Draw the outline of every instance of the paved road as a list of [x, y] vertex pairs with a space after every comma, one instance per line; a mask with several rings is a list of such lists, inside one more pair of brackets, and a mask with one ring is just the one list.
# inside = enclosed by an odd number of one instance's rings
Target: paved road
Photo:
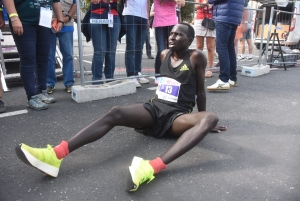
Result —
[[[7, 108], [7, 113], [0, 116], [0, 145], [1, 149], [0, 160], [0, 200], [7, 201], [22, 200], [29, 201], [68, 200], [72, 201], [93, 200], [118, 200], [165, 201], [169, 200], [182, 201], [255, 201], [259, 200], [266, 201], [280, 200], [285, 201], [300, 201], [299, 168], [300, 138], [299, 133], [300, 105], [299, 78], [299, 68], [293, 67], [286, 71], [274, 70], [263, 76], [252, 78], [238, 75], [238, 87], [232, 89], [228, 92], [207, 92], [207, 110], [215, 112], [220, 117], [220, 124], [228, 126], [228, 131], [217, 134], [210, 134], [200, 143], [189, 152], [170, 164], [166, 170], [159, 173], [151, 183], [142, 185], [137, 192], [129, 194], [124, 189], [125, 178], [132, 159], [134, 155], [150, 159], [154, 158], [161, 154], [174, 143], [175, 139], [156, 139], [139, 134], [129, 128], [117, 127], [110, 131], [105, 137], [98, 141], [87, 145], [72, 153], [64, 160], [58, 177], [54, 179], [22, 163], [16, 156], [14, 152], [14, 147], [21, 142], [37, 147], [44, 147], [48, 144], [56, 145], [63, 139], [68, 139], [81, 129], [98, 118], [115, 105], [124, 105], [144, 102], [154, 95], [153, 82], [143, 85], [135, 94], [78, 104], [65, 92], [61, 78], [53, 95], [56, 99], [57, 103], [50, 105], [48, 111], [35, 111], [26, 108], [26, 101], [24, 89], [20, 83], [7, 83], [11, 91], [4, 94], [4, 98]], [[147, 66], [149, 71], [153, 72], [154, 60], [147, 60], [144, 54], [142, 67]], [[213, 77], [206, 80], [206, 85], [213, 84], [219, 77], [215, 72]], [[120, 70], [124, 62], [118, 59]], [[76, 84], [80, 84], [79, 78], [75, 78]], [[90, 80], [90, 75], [86, 75], [86, 80]], [[23, 113], [10, 116], [15, 112]], [[91, 50], [87, 48], [86, 55]], [[125, 76], [121, 73], [115, 76]], [[121, 53], [119, 59], [124, 57]]]

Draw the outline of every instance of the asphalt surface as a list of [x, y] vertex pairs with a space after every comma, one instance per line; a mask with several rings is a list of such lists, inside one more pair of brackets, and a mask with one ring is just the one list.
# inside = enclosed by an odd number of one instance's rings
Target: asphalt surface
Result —
[[[78, 104], [71, 99], [71, 95], [65, 92], [62, 79], [58, 81], [53, 97], [58, 101], [54, 104], [49, 105], [49, 109], [44, 111], [34, 111], [26, 107], [26, 96], [22, 85], [16, 81], [7, 84], [11, 91], [5, 93], [3, 99], [7, 108], [7, 113], [27, 110], [24, 114], [4, 117], [0, 116], [0, 145], [1, 149], [0, 160], [0, 201], [24, 200], [28, 201], [69, 200], [73, 201], [90, 200], [116, 200], [167, 201], [171, 200], [180, 201], [259, 201], [271, 201], [275, 200], [288, 201], [300, 201], [299, 166], [300, 143], [299, 126], [300, 113], [299, 68], [294, 67], [287, 70], [272, 70], [269, 74], [253, 78], [238, 75], [238, 87], [232, 87], [228, 92], [207, 92], [207, 110], [212, 111], [217, 114], [220, 119], [219, 125], [228, 126], [228, 130], [218, 134], [210, 133], [196, 146], [192, 150], [168, 165], [167, 169], [156, 175], [155, 179], [148, 184], [142, 184], [136, 193], [127, 193], [125, 189], [125, 179], [133, 156], [138, 156], [147, 159], [153, 159], [163, 153], [174, 143], [176, 139], [157, 139], [139, 134], [130, 128], [120, 127], [114, 128], [104, 137], [73, 152], [63, 160], [58, 178], [53, 178], [21, 162], [17, 157], [14, 150], [19, 143], [24, 143], [34, 147], [46, 147], [47, 143], [56, 146], [62, 140], [70, 138], [81, 129], [98, 118], [113, 106], [147, 102], [156, 92], [150, 89], [154, 87], [153, 80], [149, 84], [145, 84], [134, 94]], [[149, 67], [153, 68], [154, 60], [148, 60], [144, 54], [143, 59], [143, 65]], [[212, 85], [218, 78], [218, 73], [214, 73], [214, 77], [205, 80], [206, 85]], [[80, 84], [79, 78], [75, 78], [76, 84]], [[86, 79], [90, 80], [90, 75], [86, 75]], [[120, 72], [117, 76], [122, 76]]]

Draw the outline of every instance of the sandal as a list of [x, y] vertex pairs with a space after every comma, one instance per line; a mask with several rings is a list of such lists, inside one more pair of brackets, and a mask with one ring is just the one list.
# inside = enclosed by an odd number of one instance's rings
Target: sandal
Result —
[[212, 77], [212, 71], [207, 70], [205, 73], [205, 78], [209, 78]]

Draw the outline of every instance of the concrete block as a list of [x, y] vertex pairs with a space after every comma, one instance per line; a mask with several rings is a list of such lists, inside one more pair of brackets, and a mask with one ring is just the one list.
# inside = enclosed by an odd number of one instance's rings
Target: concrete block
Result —
[[257, 64], [259, 65], [256, 65], [252, 67], [246, 66], [242, 66], [242, 70], [241, 75], [252, 77], [255, 77], [260, 76], [266, 74], [270, 72], [270, 66], [268, 65], [264, 65], [266, 66], [261, 65]]
[[136, 87], [135, 82], [131, 79], [127, 79], [125, 80], [121, 80], [110, 82], [105, 84], [97, 85], [76, 86], [72, 86], [72, 99], [79, 103], [95, 100], [103, 99], [113, 97], [131, 94], [136, 93]]

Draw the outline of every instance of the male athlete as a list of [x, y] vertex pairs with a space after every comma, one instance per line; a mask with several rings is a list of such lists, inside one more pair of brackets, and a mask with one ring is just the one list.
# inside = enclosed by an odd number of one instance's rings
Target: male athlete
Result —
[[[178, 23], [172, 30], [169, 37], [169, 45], [170, 49], [163, 51], [161, 55], [162, 63], [159, 82], [155, 96], [148, 102], [144, 104], [137, 104], [125, 106], [116, 106], [111, 109], [103, 116], [83, 129], [67, 141], [63, 141], [53, 149], [50, 145], [43, 149], [33, 148], [21, 143], [16, 149], [17, 156], [24, 162], [40, 170], [53, 177], [57, 177], [62, 160], [70, 153], [86, 144], [93, 142], [103, 137], [115, 126], [121, 126], [132, 127], [145, 134], [158, 138], [166, 136], [178, 137], [177, 142], [164, 153], [155, 159], [151, 160], [145, 160], [139, 157], [134, 157], [128, 171], [128, 175], [126, 181], [126, 191], [136, 191], [143, 182], [153, 180], [155, 174], [164, 169], [170, 163], [188, 151], [196, 145], [205, 137], [207, 133], [214, 129], [218, 121], [218, 117], [211, 112], [206, 112], [206, 97], [204, 84], [205, 74], [205, 68], [207, 64], [206, 56], [199, 50], [190, 50], [189, 47], [193, 41], [194, 37], [194, 30], [192, 26], [186, 23]], [[191, 113], [196, 101], [198, 112]]]

